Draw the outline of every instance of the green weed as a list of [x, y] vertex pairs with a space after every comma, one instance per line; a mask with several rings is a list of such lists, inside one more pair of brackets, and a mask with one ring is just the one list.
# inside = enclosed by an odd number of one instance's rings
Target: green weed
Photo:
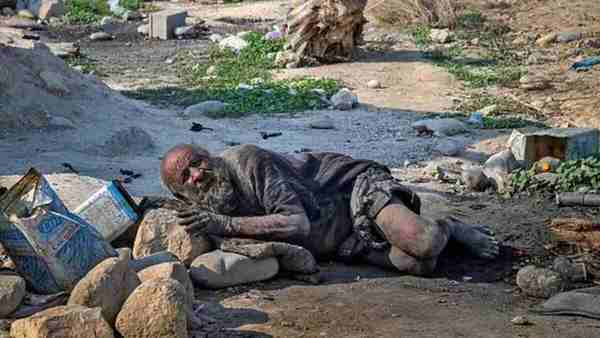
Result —
[[100, 20], [102, 17], [112, 15], [107, 0], [70, 0], [66, 2], [66, 13], [64, 17], [66, 23], [71, 24], [80, 24], [85, 25], [94, 23]]

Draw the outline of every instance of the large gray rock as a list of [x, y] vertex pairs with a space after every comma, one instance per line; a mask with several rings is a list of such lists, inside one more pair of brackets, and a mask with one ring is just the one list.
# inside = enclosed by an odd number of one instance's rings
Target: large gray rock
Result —
[[172, 279], [153, 279], [143, 283], [132, 293], [123, 306], [117, 318], [116, 329], [125, 338], [152, 338], [156, 337], [173, 338], [188, 338], [188, 315], [191, 308], [191, 299], [187, 294], [184, 287], [177, 281]]
[[453, 37], [453, 33], [448, 29], [431, 29], [430, 36], [431, 40], [436, 43], [447, 43], [451, 41]]
[[485, 162], [484, 167], [485, 170], [491, 170], [499, 172], [504, 174], [508, 174], [517, 169], [521, 167], [520, 163], [516, 159], [514, 155], [510, 149], [509, 150], [505, 150], [494, 155], [493, 155]]
[[108, 323], [113, 324], [117, 315], [126, 299], [141, 282], [136, 273], [129, 268], [128, 261], [117, 258], [110, 258], [103, 261], [93, 269], [81, 280], [76, 285], [72, 291], [67, 305], [81, 305], [91, 308], [100, 307], [104, 317]]
[[171, 252], [167, 251], [162, 251], [137, 259], [132, 259], [129, 264], [130, 268], [135, 271], [139, 272], [149, 267], [165, 263], [176, 262], [180, 262], [179, 258]]
[[5, 275], [0, 275], [0, 318], [4, 318], [15, 310], [21, 303], [26, 293], [26, 285], [24, 279], [19, 276]]
[[434, 149], [437, 152], [445, 156], [455, 156], [461, 153], [464, 149], [465, 144], [462, 140], [452, 139], [448, 139], [444, 139], [437, 143]]
[[419, 133], [433, 133], [434, 136], [451, 136], [467, 132], [467, 127], [460, 121], [456, 119], [448, 118], [443, 118], [441, 119], [426, 119], [420, 120], [412, 124], [412, 128], [416, 130]]
[[524, 293], [530, 296], [541, 298], [548, 298], [563, 291], [566, 285], [560, 274], [554, 271], [548, 269], [538, 268], [532, 265], [529, 265], [519, 270], [517, 274], [516, 281], [517, 284]]
[[176, 262], [169, 262], [167, 263], [163, 263], [151, 266], [140, 271], [138, 275], [141, 281], [145, 282], [153, 279], [168, 278], [176, 280], [184, 286], [189, 297], [194, 297], [194, 288], [187, 269], [182, 263]]
[[230, 36], [228, 37], [223, 39], [218, 42], [220, 47], [223, 49], [229, 49], [235, 52], [235, 53], [239, 53], [245, 48], [249, 45], [249, 43], [241, 37], [237, 36]]
[[193, 235], [186, 231], [184, 227], [177, 225], [178, 219], [174, 210], [162, 208], [147, 211], [139, 228], [135, 241], [133, 251], [133, 257], [137, 259], [162, 251], [169, 251], [176, 255], [184, 264], [189, 265], [197, 257], [211, 250], [211, 243], [201, 235]]
[[209, 114], [218, 114], [223, 112], [226, 108], [226, 104], [220, 101], [212, 100], [208, 100], [210, 101], [206, 101], [187, 107], [184, 111], [184, 115], [190, 117], [205, 117]]
[[101, 148], [101, 153], [107, 156], [121, 156], [131, 154], [131, 155], [145, 152], [154, 148], [155, 146], [152, 136], [142, 128], [138, 127], [130, 127], [116, 131], [105, 143]]
[[100, 308], [94, 308], [92, 309], [78, 305], [68, 305], [55, 307], [38, 313], [30, 317], [18, 320], [13, 323], [11, 327], [11, 337], [16, 338], [109, 338], [114, 337], [114, 332], [110, 326], [103, 317]]
[[253, 259], [237, 254], [216, 250], [203, 255], [195, 259], [190, 266], [190, 275], [193, 281], [201, 285], [209, 288], [216, 289], [237, 285], [265, 280], [273, 277], [279, 272], [279, 264], [276, 258]]
[[358, 97], [347, 88], [342, 88], [335, 94], [331, 97], [331, 101], [334, 109], [343, 110], [349, 110], [355, 107], [358, 103]]
[[461, 178], [463, 182], [469, 190], [478, 191], [484, 191], [490, 186], [490, 182], [488, 178], [484, 173], [483, 169], [478, 167], [470, 167], [472, 168], [467, 168], [461, 172]]
[[90, 35], [90, 39], [96, 41], [103, 41], [112, 40], [113, 38], [113, 36], [105, 32], [95, 32], [97, 33], [93, 33]]

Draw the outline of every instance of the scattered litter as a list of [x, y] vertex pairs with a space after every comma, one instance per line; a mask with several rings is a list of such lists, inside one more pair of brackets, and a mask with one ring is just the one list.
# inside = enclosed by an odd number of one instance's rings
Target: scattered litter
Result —
[[72, 165], [66, 162], [64, 162], [63, 161], [62, 166], [69, 170], [73, 173], [75, 174], [79, 174], [79, 171], [75, 169]]
[[517, 284], [525, 294], [533, 297], [544, 298], [548, 298], [560, 292], [562, 292], [566, 285], [560, 274], [552, 270], [541, 268], [537, 268], [533, 265], [529, 265], [519, 270], [517, 274], [516, 282]]
[[192, 126], [190, 129], [190, 131], [196, 132], [200, 132], [204, 130], [207, 130], [214, 131], [214, 129], [208, 127], [204, 127], [202, 124], [198, 123], [192, 122]]
[[570, 68], [571, 70], [580, 71], [585, 71], [589, 70], [594, 66], [600, 64], [600, 57], [591, 57], [578, 62], [575, 62]]
[[542, 315], [566, 315], [581, 316], [596, 319], [600, 319], [600, 288], [598, 287], [581, 289], [560, 293], [549, 299], [540, 306], [539, 306], [530, 310], [534, 313]]
[[570, 192], [566, 193], [556, 193], [556, 201], [557, 205], [562, 206], [600, 206], [600, 194], [594, 194], [578, 192]]
[[280, 132], [269, 133], [267, 132], [260, 132], [261, 137], [266, 140], [267, 139], [273, 137], [277, 137], [282, 135], [282, 133]]

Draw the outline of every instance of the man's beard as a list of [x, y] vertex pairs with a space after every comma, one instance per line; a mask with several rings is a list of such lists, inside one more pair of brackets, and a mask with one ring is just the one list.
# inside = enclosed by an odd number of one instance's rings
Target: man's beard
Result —
[[238, 205], [237, 193], [233, 184], [226, 164], [219, 158], [212, 158], [210, 161], [210, 170], [209, 178], [202, 187], [187, 187], [183, 195], [191, 202], [203, 208], [219, 214], [231, 215], [237, 209]]

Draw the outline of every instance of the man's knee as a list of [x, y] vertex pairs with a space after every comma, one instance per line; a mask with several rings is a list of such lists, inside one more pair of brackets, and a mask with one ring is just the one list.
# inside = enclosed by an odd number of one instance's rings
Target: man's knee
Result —
[[443, 250], [447, 243], [449, 236], [448, 228], [414, 213], [400, 203], [394, 203], [387, 206], [381, 211], [377, 217], [377, 224], [384, 233], [388, 241], [394, 246], [399, 248], [408, 254], [418, 259], [424, 259], [436, 257]]

